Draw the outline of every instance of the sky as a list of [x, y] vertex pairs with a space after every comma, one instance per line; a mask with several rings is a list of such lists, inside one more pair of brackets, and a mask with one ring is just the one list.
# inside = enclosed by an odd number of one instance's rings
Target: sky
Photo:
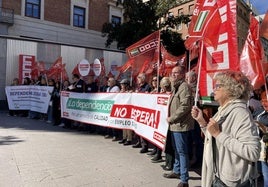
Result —
[[268, 0], [250, 0], [251, 4], [253, 4], [253, 5], [258, 11], [260, 15], [263, 14], [265, 14], [268, 9]]

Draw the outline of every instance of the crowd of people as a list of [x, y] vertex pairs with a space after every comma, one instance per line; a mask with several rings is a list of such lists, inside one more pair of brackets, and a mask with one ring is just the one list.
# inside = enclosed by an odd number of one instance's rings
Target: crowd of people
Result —
[[[48, 112], [44, 114], [32, 111], [18, 111], [10, 110], [9, 115], [14, 116], [18, 115], [34, 119], [46, 120], [46, 122], [61, 126], [65, 128], [80, 130], [103, 135], [105, 139], [109, 139], [125, 146], [132, 145], [133, 148], [140, 148], [140, 153], [152, 156], [151, 161], [153, 163], [163, 162], [162, 169], [169, 172], [162, 175], [168, 179], [175, 178], [180, 180], [178, 187], [188, 187], [189, 173], [189, 168], [194, 167], [202, 168], [202, 186], [206, 187], [215, 186], [219, 183], [229, 186], [253, 186], [257, 184], [257, 179], [261, 174], [264, 186], [268, 187], [268, 166], [267, 162], [268, 148], [268, 105], [266, 89], [262, 88], [257, 92], [257, 90], [252, 91], [252, 87], [249, 80], [241, 72], [229, 71], [219, 72], [214, 78], [214, 87], [213, 92], [215, 101], [219, 103], [219, 107], [210, 108], [199, 104], [194, 105], [194, 97], [196, 96], [197, 74], [193, 71], [188, 72], [184, 66], [177, 66], [173, 68], [169, 77], [149, 76], [143, 73], [137, 75], [134, 86], [129, 79], [123, 79], [118, 82], [114, 77], [103, 77], [101, 85], [94, 80], [94, 75], [89, 75], [86, 79], [82, 79], [79, 75], [74, 74], [70, 83], [68, 80], [61, 82], [41, 76], [36, 82], [27, 78], [24, 79], [22, 85], [31, 85], [50, 86], [54, 87], [49, 105]], [[167, 132], [165, 149], [163, 150], [152, 144], [142, 137], [140, 137], [131, 130], [121, 130], [82, 123], [61, 117], [60, 100], [60, 93], [62, 90], [81, 93], [113, 92], [120, 93], [130, 92], [154, 94], [155, 93], [164, 93], [170, 95], [167, 120], [169, 127]], [[19, 85], [19, 79], [15, 78], [10, 86], [15, 86]]]

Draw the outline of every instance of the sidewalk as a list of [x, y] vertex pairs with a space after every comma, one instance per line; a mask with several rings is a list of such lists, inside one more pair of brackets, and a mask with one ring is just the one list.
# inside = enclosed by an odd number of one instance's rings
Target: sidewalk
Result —
[[[94, 135], [67, 129], [49, 124], [43, 121], [36, 120], [19, 117], [8, 117], [6, 112], [0, 112], [0, 117], [1, 121], [0, 126], [0, 186], [17, 187], [37, 187], [41, 186], [50, 187], [89, 187], [167, 187], [176, 187], [179, 182], [179, 179], [167, 179], [162, 176], [165, 171], [160, 166], [165, 163], [151, 163], [150, 159], [151, 157], [145, 154], [140, 154], [139, 149], [135, 149], [130, 146], [124, 146], [117, 143], [119, 142], [112, 142], [111, 139], [105, 139], [100, 135]], [[189, 187], [193, 187], [200, 186], [201, 179], [199, 171], [190, 171]]]

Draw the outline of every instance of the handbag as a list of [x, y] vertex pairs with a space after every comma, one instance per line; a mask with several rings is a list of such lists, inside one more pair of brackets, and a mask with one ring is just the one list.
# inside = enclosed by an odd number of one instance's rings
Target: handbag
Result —
[[[218, 173], [216, 162], [216, 152], [215, 148], [216, 146], [216, 141], [214, 137], [212, 137], [212, 144], [213, 160], [213, 167], [215, 176], [214, 177], [214, 181], [213, 179], [211, 187], [228, 187], [220, 178], [216, 176], [216, 174], [217, 172], [219, 177], [219, 171]], [[237, 187], [254, 187], [256, 186], [255, 183], [257, 181], [251, 178], [236, 186]], [[220, 118], [220, 119], [217, 123], [220, 125], [224, 122], [228, 115], [225, 116]], [[253, 164], [253, 167], [255, 167], [255, 163], [251, 163]]]
[[215, 178], [212, 183], [211, 187], [226, 187], [228, 186], [219, 179], [221, 178], [218, 178], [215, 174]]
[[[211, 187], [229, 187], [223, 182], [222, 182], [220, 178], [215, 175], [215, 178], [212, 182], [212, 183]], [[237, 187], [254, 187], [255, 185], [255, 181], [253, 179], [249, 179], [247, 180], [241, 184], [237, 185]]]
[[[216, 175], [215, 178], [212, 183], [212, 187], [228, 187], [225, 183], [220, 180], [220, 177], [219, 179]], [[236, 186], [239, 187], [255, 187], [255, 181], [253, 179], [249, 179], [244, 182]]]

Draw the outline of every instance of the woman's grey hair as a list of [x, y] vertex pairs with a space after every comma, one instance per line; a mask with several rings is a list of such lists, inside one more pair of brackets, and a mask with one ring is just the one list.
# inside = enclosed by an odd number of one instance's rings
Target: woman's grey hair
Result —
[[223, 87], [227, 92], [230, 98], [235, 99], [242, 99], [247, 101], [250, 97], [250, 93], [252, 90], [252, 86], [250, 80], [241, 72], [228, 70], [226, 71], [220, 72], [215, 75], [214, 80], [218, 81], [219, 83], [223, 85]]

